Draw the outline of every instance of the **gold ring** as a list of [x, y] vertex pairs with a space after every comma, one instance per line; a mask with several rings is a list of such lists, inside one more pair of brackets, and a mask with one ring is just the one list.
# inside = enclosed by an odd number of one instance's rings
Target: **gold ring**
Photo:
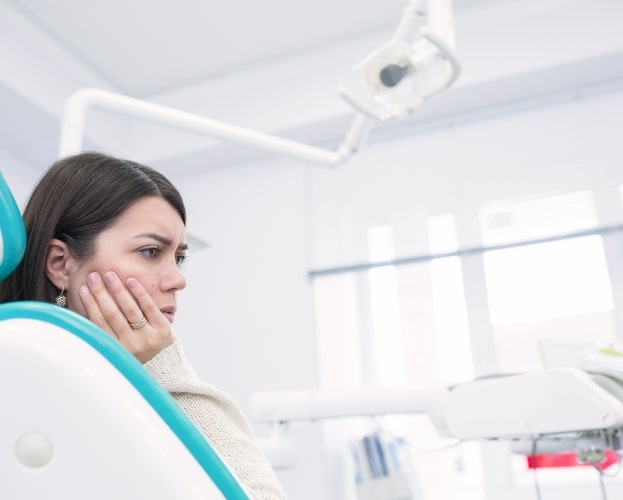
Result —
[[132, 329], [140, 329], [146, 325], [147, 323], [147, 321], [145, 317], [143, 316], [139, 321], [135, 322], [134, 323], [130, 322], [129, 323]]

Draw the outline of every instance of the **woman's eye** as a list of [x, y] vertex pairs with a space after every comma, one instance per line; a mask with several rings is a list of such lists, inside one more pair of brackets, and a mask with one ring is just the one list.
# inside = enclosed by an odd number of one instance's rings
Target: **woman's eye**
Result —
[[177, 266], [181, 268], [188, 262], [188, 255], [176, 255], [175, 259], [176, 261]]
[[156, 247], [147, 247], [149, 248], [144, 248], [139, 251], [145, 256], [151, 259], [154, 259], [160, 256], [160, 249]]

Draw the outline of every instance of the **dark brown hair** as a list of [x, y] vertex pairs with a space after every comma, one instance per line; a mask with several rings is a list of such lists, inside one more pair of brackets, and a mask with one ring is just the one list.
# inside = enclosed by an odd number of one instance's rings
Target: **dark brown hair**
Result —
[[18, 300], [35, 300], [53, 302], [58, 290], [46, 277], [45, 269], [49, 240], [56, 238], [66, 243], [72, 255], [81, 260], [87, 260], [94, 252], [94, 241], [98, 234], [112, 225], [125, 210], [140, 198], [151, 196], [157, 196], [167, 201], [179, 214], [186, 225], [186, 213], [184, 203], [178, 191], [162, 174], [144, 165], [94, 152], [87, 152], [57, 160], [43, 176], [32, 193], [23, 214], [27, 235], [27, 244], [23, 259], [12, 275], [0, 283], [0, 303]]

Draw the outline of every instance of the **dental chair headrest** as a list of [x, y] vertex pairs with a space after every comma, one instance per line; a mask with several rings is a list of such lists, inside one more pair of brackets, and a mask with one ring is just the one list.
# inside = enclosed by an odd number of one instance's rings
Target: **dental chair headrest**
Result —
[[0, 171], [0, 282], [13, 272], [21, 260], [25, 251], [26, 241], [26, 233], [23, 221], [20, 212], [9, 188]]

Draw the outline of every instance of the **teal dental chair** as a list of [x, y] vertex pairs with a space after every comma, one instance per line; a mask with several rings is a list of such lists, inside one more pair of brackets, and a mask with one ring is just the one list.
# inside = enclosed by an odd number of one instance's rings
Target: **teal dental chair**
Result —
[[[0, 499], [13, 500], [49, 499], [54, 500], [140, 500], [249, 499], [248, 495], [215, 451], [172, 398], [121, 345], [85, 318], [55, 305], [41, 302], [15, 302], [0, 305], [0, 444]], [[21, 215], [0, 172], [0, 281], [6, 278], [20, 262], [25, 248], [26, 236]]]

